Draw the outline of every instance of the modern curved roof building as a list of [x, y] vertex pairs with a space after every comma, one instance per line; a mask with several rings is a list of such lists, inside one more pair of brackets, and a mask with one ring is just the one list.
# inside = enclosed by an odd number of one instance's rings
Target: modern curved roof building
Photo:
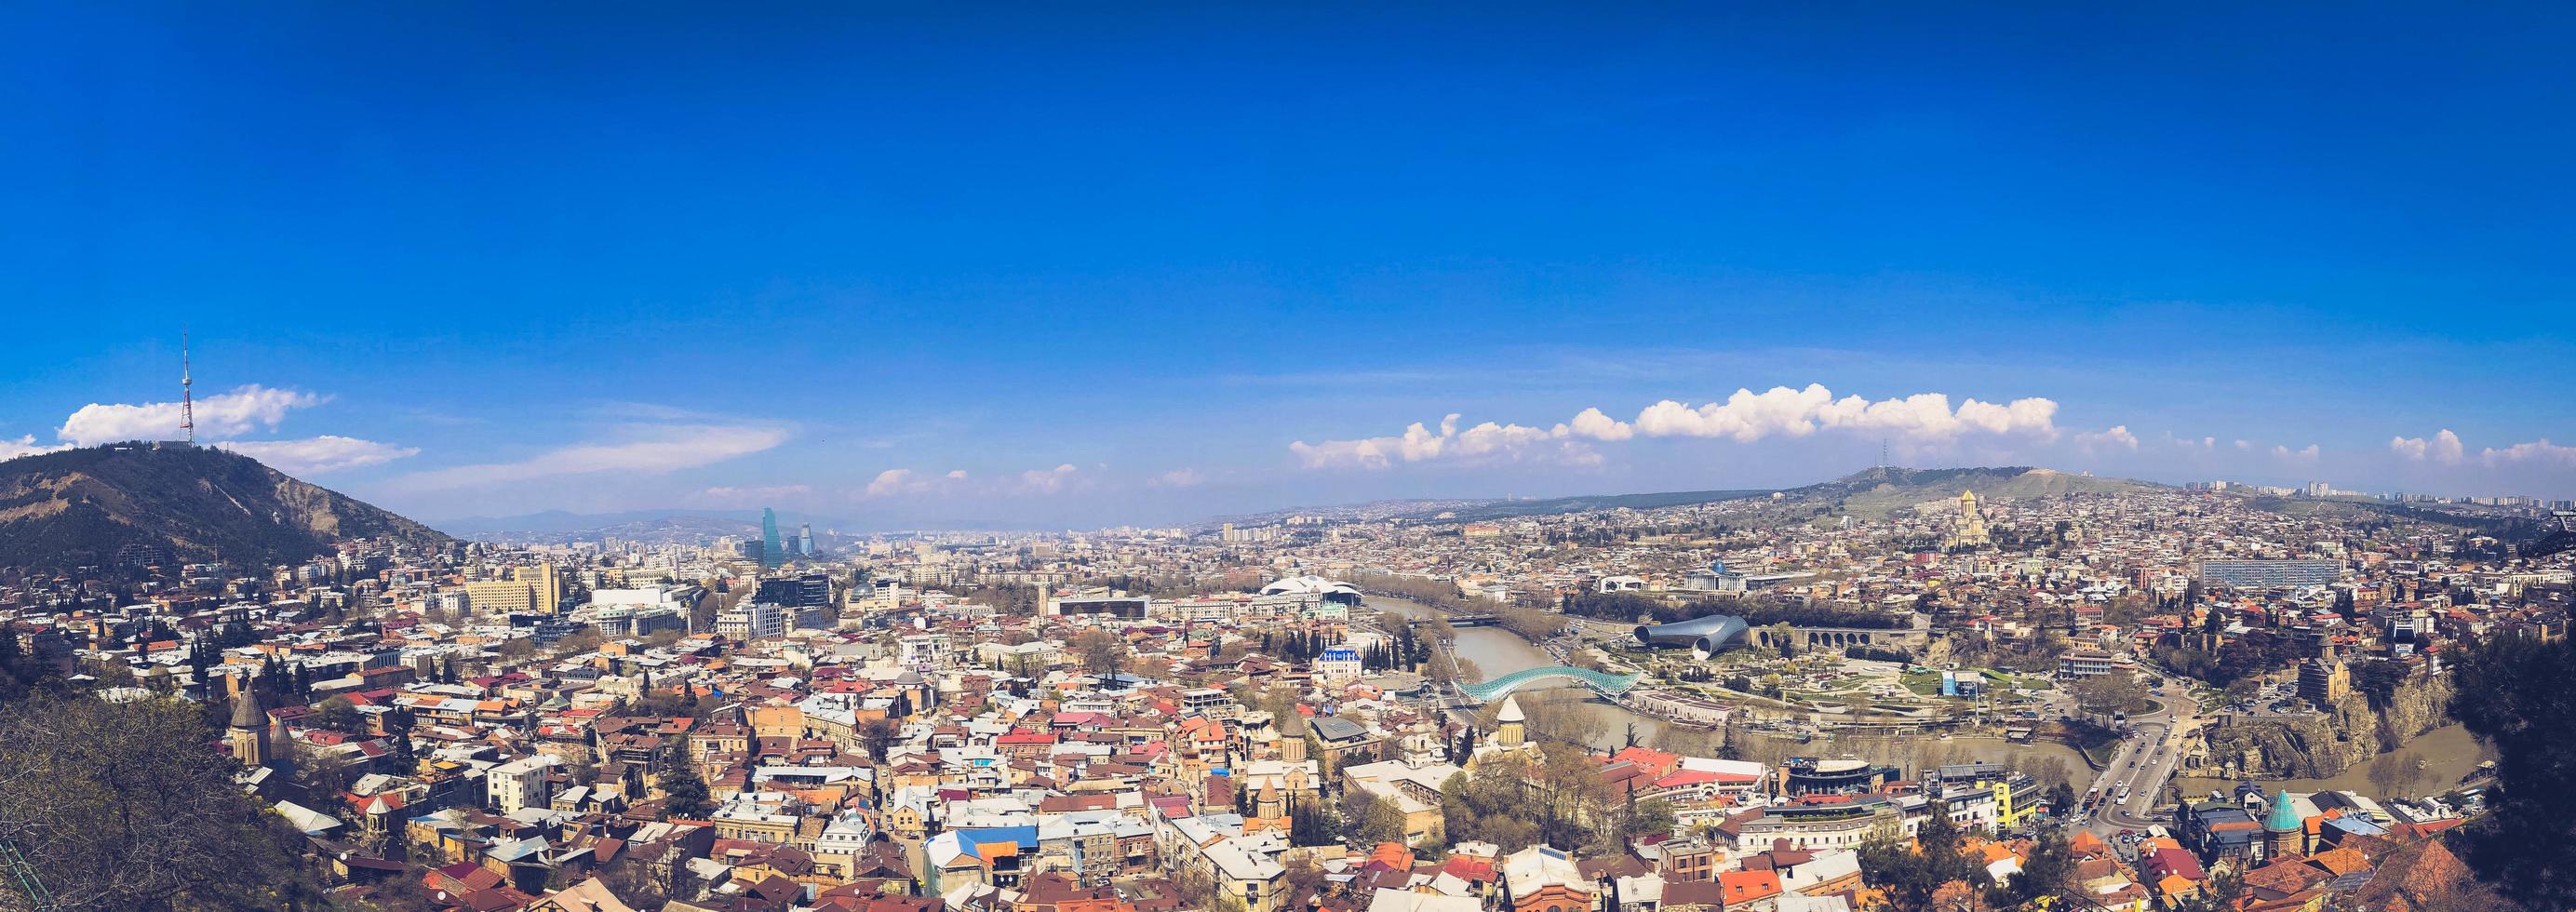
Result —
[[1356, 598], [1362, 594], [1356, 587], [1348, 583], [1311, 575], [1284, 578], [1265, 585], [1259, 592], [1263, 595], [1332, 596], [1338, 595]]
[[1744, 618], [1728, 615], [1710, 615], [1682, 622], [1656, 625], [1639, 625], [1634, 630], [1635, 637], [1644, 645], [1662, 647], [1685, 646], [1692, 648], [1696, 657], [1705, 658], [1727, 649], [1742, 645], [1749, 628]]

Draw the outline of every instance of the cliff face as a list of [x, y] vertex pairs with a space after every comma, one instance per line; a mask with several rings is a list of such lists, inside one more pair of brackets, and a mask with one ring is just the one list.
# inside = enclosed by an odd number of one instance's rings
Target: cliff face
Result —
[[2222, 777], [2301, 778], [2330, 778], [2387, 751], [2398, 749], [2416, 737], [2450, 722], [2446, 708], [2453, 692], [2450, 675], [2410, 677], [2395, 688], [2386, 706], [2375, 710], [2359, 693], [2338, 701], [2324, 713], [2237, 723], [2208, 733], [2209, 759]]

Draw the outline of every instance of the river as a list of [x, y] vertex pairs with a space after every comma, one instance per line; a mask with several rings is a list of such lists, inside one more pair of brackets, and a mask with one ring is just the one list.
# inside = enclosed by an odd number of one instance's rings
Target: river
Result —
[[[1910, 774], [1918, 762], [1995, 761], [2026, 770], [2035, 765], [2065, 769], [2075, 788], [2085, 788], [2092, 776], [2079, 751], [2054, 743], [2015, 744], [1992, 738], [1959, 737], [1947, 740], [1923, 738], [1882, 746], [1878, 740], [1845, 744], [1821, 740], [1805, 746], [1784, 740], [1775, 746], [1749, 744], [1750, 759], [1824, 752], [1860, 754], [1874, 761], [1906, 766]], [[1590, 720], [1582, 727], [1598, 731], [1583, 739], [1588, 746], [1611, 751], [1623, 746], [1629, 725], [1637, 725], [1641, 744], [1652, 747], [1666, 742], [1668, 733], [1676, 731], [1705, 732], [1643, 715], [1599, 698], [1570, 681], [1552, 680], [1523, 689], [1525, 704], [1541, 699], [1583, 714]], [[1454, 647], [1459, 658], [1475, 663], [1479, 682], [1523, 670], [1563, 664], [1508, 629], [1499, 626], [1459, 628]], [[1427, 605], [1405, 599], [1372, 596], [1365, 598], [1365, 606], [1398, 617], [1412, 617], [1438, 613]], [[1707, 740], [1713, 745], [1716, 733], [1707, 731]]]
[[[1523, 704], [1539, 701], [1558, 703], [1596, 723], [1583, 726], [1598, 729], [1598, 733], [1584, 739], [1588, 746], [1611, 751], [1623, 746], [1629, 724], [1637, 725], [1641, 744], [1654, 745], [1661, 739], [1670, 723], [1641, 715], [1599, 698], [1571, 681], [1559, 679], [1534, 683], [1521, 689]], [[1457, 657], [1475, 665], [1479, 682], [1532, 668], [1562, 665], [1544, 651], [1504, 627], [1461, 627], [1453, 644]], [[1406, 599], [1370, 596], [1364, 600], [1365, 606], [1397, 617], [1414, 617], [1438, 613], [1434, 608]]]
[[[2402, 757], [2420, 757], [2424, 762], [2424, 772], [2410, 793], [2416, 795], [2436, 795], [2459, 786], [2489, 754], [2465, 728], [2457, 723], [2439, 727], [2409, 742], [2394, 753]], [[2369, 782], [2368, 773], [2372, 761], [2364, 761], [2328, 779], [2252, 779], [2268, 788], [2286, 788], [2293, 792], [2334, 791], [2348, 790], [2375, 797], [2392, 797], [2378, 794], [2380, 790]], [[2190, 775], [2176, 780], [2188, 795], [2200, 796], [2210, 791], [2229, 792], [2237, 782]]]

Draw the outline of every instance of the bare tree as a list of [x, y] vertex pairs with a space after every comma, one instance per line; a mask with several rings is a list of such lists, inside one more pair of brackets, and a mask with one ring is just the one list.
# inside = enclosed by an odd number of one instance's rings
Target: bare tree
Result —
[[[287, 849], [297, 838], [232, 783], [238, 764], [207, 747], [216, 734], [196, 706], [159, 696], [119, 704], [79, 696], [18, 702], [0, 717], [0, 831], [29, 861], [59, 910], [118, 910], [189, 906], [228, 908], [287, 908], [317, 901], [321, 894]], [[10, 881], [0, 887], [0, 899], [18, 888]]]

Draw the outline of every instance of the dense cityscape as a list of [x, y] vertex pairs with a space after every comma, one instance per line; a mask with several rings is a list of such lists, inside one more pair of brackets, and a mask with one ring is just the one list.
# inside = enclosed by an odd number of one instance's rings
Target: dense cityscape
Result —
[[[306, 560], [269, 566], [189, 559], [131, 543], [96, 564], [0, 576], [0, 680], [13, 700], [0, 765], [14, 775], [0, 817], [34, 829], [92, 828], [115, 845], [22, 836], [9, 855], [12, 895], [39, 908], [140, 907], [187, 895], [237, 905], [411, 909], [1392, 910], [2086, 908], [2463, 908], [2494, 899], [2444, 836], [2491, 813], [2502, 736], [2457, 707], [2459, 679], [2485, 642], [2564, 643], [2570, 605], [2570, 512], [2521, 499], [2434, 504], [2215, 484], [2169, 487], [2024, 469], [1872, 470], [1823, 485], [1680, 505], [1492, 518], [1315, 510], [1252, 524], [1040, 534], [845, 534], [765, 521], [693, 540], [343, 540]], [[208, 794], [137, 796], [161, 781], [59, 791], [63, 767], [112, 750]], [[113, 448], [112, 459], [186, 458], [177, 442]]]
[[2576, 6], [2541, 4], [1216, 4], [196, 3], [2, 3], [0, 194], [0, 912], [2570, 912], [2576, 901], [2576, 179]]

